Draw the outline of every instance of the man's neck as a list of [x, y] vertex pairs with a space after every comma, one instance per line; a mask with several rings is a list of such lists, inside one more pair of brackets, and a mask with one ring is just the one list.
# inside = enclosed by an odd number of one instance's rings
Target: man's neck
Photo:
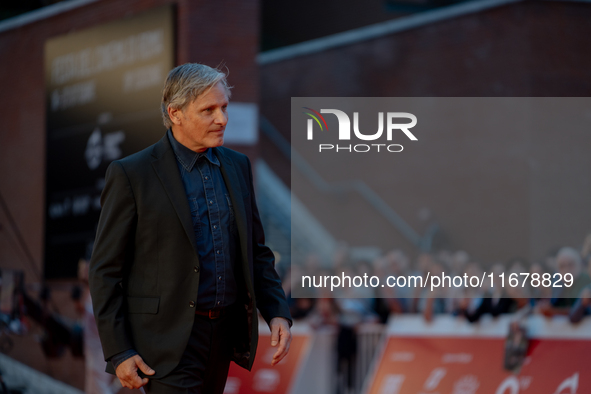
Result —
[[186, 139], [184, 135], [185, 134], [180, 131], [174, 126], [172, 126], [171, 129], [173, 136], [177, 142], [191, 150], [197, 153], [202, 153], [206, 151], [207, 149], [206, 147], [198, 146], [193, 146], [196, 144], [191, 143], [191, 142], [187, 137]]

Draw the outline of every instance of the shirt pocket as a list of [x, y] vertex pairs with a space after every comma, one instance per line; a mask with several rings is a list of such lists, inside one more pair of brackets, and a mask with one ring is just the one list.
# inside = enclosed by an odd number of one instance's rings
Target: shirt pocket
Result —
[[200, 218], [198, 202], [196, 198], [191, 198], [189, 201], [190, 205], [193, 228], [195, 234], [198, 238], [202, 237], [202, 230], [201, 228], [202, 226]]

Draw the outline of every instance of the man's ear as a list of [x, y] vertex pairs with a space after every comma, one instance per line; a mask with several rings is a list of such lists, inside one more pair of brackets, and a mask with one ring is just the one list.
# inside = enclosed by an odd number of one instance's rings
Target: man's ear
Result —
[[181, 124], [182, 114], [182, 110], [177, 108], [173, 108], [170, 104], [167, 108], [167, 111], [172, 123], [176, 125], [180, 125]]

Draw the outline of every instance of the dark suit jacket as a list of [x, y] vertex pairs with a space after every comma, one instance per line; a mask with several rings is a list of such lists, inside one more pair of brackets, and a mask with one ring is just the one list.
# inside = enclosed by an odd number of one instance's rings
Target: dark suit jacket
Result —
[[[188, 342], [193, 322], [199, 283], [199, 262], [189, 206], [174, 154], [166, 134], [159, 142], [144, 150], [112, 163], [107, 170], [106, 183], [101, 199], [102, 207], [90, 268], [89, 281], [94, 310], [105, 359], [131, 348], [136, 349], [146, 363], [156, 371], [154, 378], [160, 378], [176, 367]], [[281, 282], [274, 268], [274, 257], [270, 249], [264, 245], [264, 236], [254, 194], [251, 164], [245, 155], [223, 147], [212, 148], [221, 165], [221, 172], [233, 203], [240, 244], [235, 265], [235, 274], [239, 289], [239, 322], [236, 327], [236, 336], [227, 339], [234, 342], [234, 361], [239, 365], [250, 370], [254, 360], [258, 336], [257, 307], [267, 322], [274, 317], [290, 317]], [[115, 373], [109, 362], [106, 371]]]

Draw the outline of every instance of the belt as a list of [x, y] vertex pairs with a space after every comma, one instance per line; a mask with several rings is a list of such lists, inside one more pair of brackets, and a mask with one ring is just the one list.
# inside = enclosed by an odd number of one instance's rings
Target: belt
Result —
[[224, 308], [220, 309], [200, 310], [195, 310], [195, 314], [197, 315], [209, 317], [207, 318], [211, 319], [216, 319], [222, 316], [226, 313], [228, 308]]

